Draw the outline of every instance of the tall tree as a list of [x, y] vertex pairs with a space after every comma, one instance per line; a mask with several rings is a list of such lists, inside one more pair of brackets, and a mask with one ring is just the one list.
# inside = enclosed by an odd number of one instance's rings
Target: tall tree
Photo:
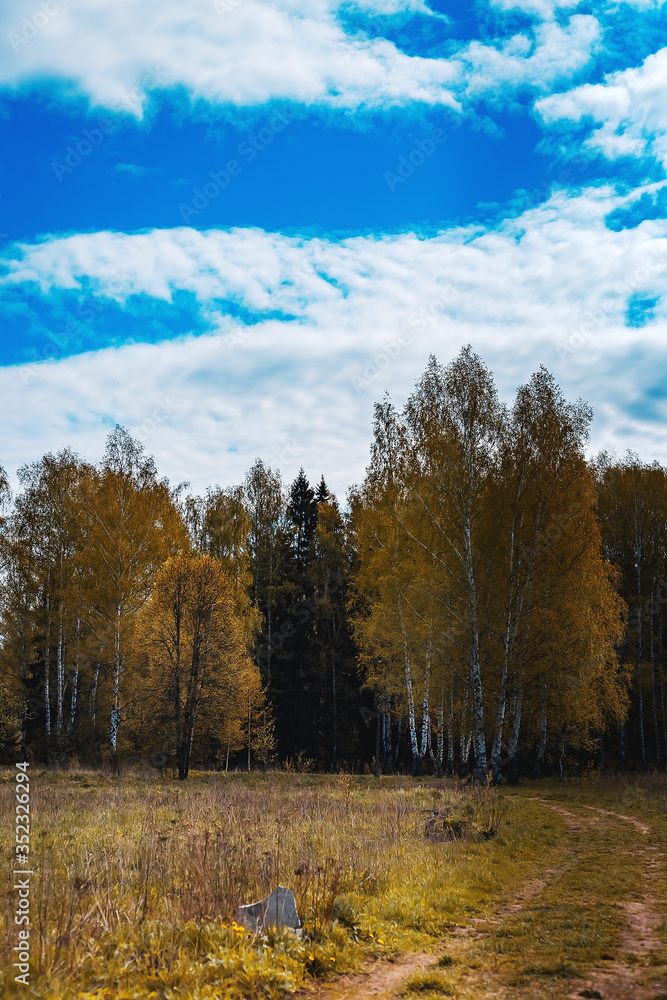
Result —
[[81, 617], [98, 646], [100, 659], [111, 665], [111, 700], [108, 743], [113, 769], [118, 767], [118, 735], [123, 703], [123, 674], [133, 646], [136, 617], [148, 599], [155, 578], [164, 561], [186, 544], [184, 528], [176, 504], [177, 496], [166, 480], [159, 480], [153, 458], [145, 455], [143, 446], [118, 425], [108, 437], [105, 453], [99, 468], [82, 486], [82, 502], [85, 513], [87, 541], [81, 557], [84, 579], [84, 604]]
[[[659, 765], [665, 757], [664, 671], [662, 649], [661, 593], [664, 588], [665, 560], [667, 549], [667, 472], [657, 463], [647, 465], [629, 451], [622, 460], [614, 460], [606, 454], [599, 456], [597, 463], [599, 506], [605, 549], [609, 558], [619, 568], [621, 593], [629, 608], [629, 622], [622, 654], [633, 665], [632, 706], [632, 748], [642, 766], [647, 766], [650, 760]], [[626, 755], [626, 732], [621, 729], [621, 757], [624, 764]]]
[[202, 554], [211, 555], [220, 562], [227, 575], [234, 594], [236, 612], [244, 623], [248, 645], [253, 645], [261, 628], [261, 612], [253, 602], [253, 574], [252, 555], [249, 540], [251, 525], [243, 486], [235, 486], [224, 489], [218, 487], [208, 490], [205, 497], [188, 497], [185, 503], [185, 516], [195, 548]]
[[[273, 692], [273, 662], [276, 639], [274, 625], [276, 602], [277, 581], [280, 573], [280, 559], [285, 507], [280, 474], [257, 459], [246, 476], [244, 486], [245, 507], [249, 521], [248, 544], [252, 577], [253, 606], [261, 616], [263, 625], [262, 635], [256, 642], [255, 661], [262, 674], [263, 681], [271, 696]], [[280, 645], [280, 636], [278, 636], [278, 649]]]
[[418, 467], [422, 473], [415, 491], [417, 500], [444, 545], [445, 557], [433, 552], [442, 567], [451, 573], [453, 586], [459, 592], [456, 613], [463, 626], [468, 664], [473, 744], [478, 767], [485, 772], [487, 764], [481, 652], [480, 592], [488, 558], [480, 544], [485, 520], [488, 514], [489, 486], [503, 419], [492, 377], [479, 356], [466, 346], [450, 365], [443, 369], [433, 357], [406, 408], [406, 418]]
[[236, 613], [233, 587], [220, 562], [209, 556], [179, 555], [169, 559], [157, 577], [154, 590], [140, 619], [139, 634], [148, 657], [148, 670], [154, 698], [161, 707], [160, 717], [169, 729], [173, 730], [179, 778], [184, 781], [188, 775], [197, 726], [214, 718], [224, 727], [224, 718], [245, 713], [246, 698], [243, 693], [250, 690], [248, 682], [248, 661], [243, 622]]
[[[37, 600], [32, 609], [32, 629], [26, 616], [27, 608], [23, 611], [21, 632], [32, 631], [31, 642], [41, 662], [46, 753], [62, 757], [66, 751], [66, 694], [68, 651], [75, 647], [76, 598], [74, 582], [84, 541], [84, 531], [79, 500], [79, 487], [89, 468], [68, 449], [54, 455], [48, 454], [40, 461], [22, 467], [17, 474], [23, 490], [17, 498], [12, 525], [15, 542], [14, 586], [17, 595], [19, 566], [33, 575], [33, 584], [37, 590]], [[70, 670], [71, 697], [75, 698], [73, 674]], [[26, 597], [31, 588], [26, 578], [23, 590]]]
[[318, 660], [317, 673], [320, 678], [320, 727], [318, 753], [319, 758], [335, 769], [340, 756], [347, 757], [355, 743], [355, 726], [350, 721], [359, 705], [359, 684], [354, 662], [354, 654], [347, 612], [350, 578], [354, 556], [346, 520], [341, 513], [336, 497], [329, 491], [322, 477], [317, 494], [317, 522], [314, 540], [314, 556], [310, 568], [314, 602], [314, 657]]

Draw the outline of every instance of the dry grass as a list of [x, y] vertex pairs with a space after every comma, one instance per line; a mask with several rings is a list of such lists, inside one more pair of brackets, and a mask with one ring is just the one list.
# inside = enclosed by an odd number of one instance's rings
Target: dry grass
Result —
[[[300, 774], [203, 774], [184, 783], [139, 777], [116, 780], [87, 771], [56, 775], [31, 769], [31, 864], [36, 869], [31, 900], [33, 950], [31, 985], [35, 995], [54, 1000], [68, 998], [234, 1000], [278, 997], [297, 988], [307, 977], [352, 969], [364, 956], [430, 949], [447, 934], [511, 900], [514, 888], [552, 868], [566, 837], [562, 820], [526, 798], [525, 790], [463, 790], [458, 782]], [[301, 940], [280, 931], [255, 937], [232, 922], [237, 904], [258, 899], [280, 883], [293, 889], [306, 932]], [[665, 785], [656, 780], [606, 789], [603, 782], [549, 791], [577, 803], [592, 802], [657, 814], [664, 808]], [[25, 996], [25, 987], [14, 985], [10, 970], [15, 895], [10, 887], [4, 895], [0, 990], [2, 997]], [[516, 975], [529, 975], [545, 961], [556, 972], [559, 948], [572, 948], [571, 913], [550, 921], [550, 953], [531, 954]], [[495, 934], [475, 959], [481, 963], [517, 959], [515, 946], [526, 930], [517, 925], [513, 938]], [[613, 944], [613, 924], [579, 943], [568, 971]], [[462, 836], [446, 839], [429, 836], [428, 820], [435, 815], [454, 822]], [[415, 980], [413, 994], [445, 993], [454, 979], [439, 971], [430, 987]], [[13, 771], [4, 771], [0, 793], [4, 815], [13, 815]], [[624, 881], [619, 874], [609, 880], [609, 893], [632, 892], [632, 872]], [[554, 902], [578, 888], [574, 871], [570, 880], [554, 890]], [[609, 845], [601, 841], [595, 856], [603, 878]], [[537, 904], [531, 918], [547, 930], [547, 910]], [[15, 867], [7, 844], [2, 858], [6, 871]]]

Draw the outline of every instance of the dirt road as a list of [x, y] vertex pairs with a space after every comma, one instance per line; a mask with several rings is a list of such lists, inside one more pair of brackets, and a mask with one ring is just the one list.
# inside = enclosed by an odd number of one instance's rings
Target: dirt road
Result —
[[[658, 953], [663, 946], [657, 930], [663, 919], [657, 909], [653, 889], [656, 874], [665, 867], [664, 845], [656, 844], [649, 824], [637, 818], [595, 806], [576, 807], [576, 812], [556, 803], [535, 797], [531, 800], [561, 815], [569, 833], [562, 848], [555, 852], [554, 863], [541, 877], [520, 885], [509, 902], [481, 918], [471, 918], [436, 948], [436, 954], [403, 954], [394, 961], [374, 962], [357, 974], [344, 976], [301, 994], [311, 1000], [386, 1000], [403, 994], [408, 978], [419, 969], [436, 968], [442, 955], [456, 973], [449, 986], [443, 986], [439, 994], [467, 1000], [540, 1000], [544, 998], [608, 1000], [667, 1000], [667, 965], [660, 965]], [[534, 913], [543, 913], [564, 875], [575, 868], [586, 872], [588, 845], [602, 833], [613, 846], [641, 872], [631, 898], [614, 903], [619, 924], [618, 947], [576, 980], [553, 976], [508, 982], [506, 963], [494, 963], [489, 943], [495, 940], [500, 952], [512, 952], [512, 932], [525, 934]], [[586, 924], [582, 905], [582, 936]], [[437, 997], [437, 991], [421, 995]], [[629, 838], [628, 826], [635, 831]]]

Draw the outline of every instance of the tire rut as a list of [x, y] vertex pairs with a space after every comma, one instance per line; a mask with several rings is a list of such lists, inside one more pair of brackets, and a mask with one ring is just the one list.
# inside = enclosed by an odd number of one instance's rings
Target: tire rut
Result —
[[[661, 949], [662, 943], [656, 932], [663, 919], [655, 907], [656, 902], [650, 890], [651, 880], [662, 867], [665, 860], [656, 846], [641, 843], [629, 853], [643, 860], [645, 865], [644, 882], [648, 884], [640, 900], [620, 902], [626, 921], [626, 926], [622, 933], [618, 958], [592, 970], [586, 978], [572, 984], [569, 1000], [579, 1000], [583, 997], [596, 997], [602, 1000], [667, 1000], [667, 979], [649, 984], [643, 983], [643, 970], [650, 961], [650, 956]], [[585, 806], [603, 816], [632, 824], [643, 837], [651, 833], [650, 825], [636, 818], [599, 807]]]
[[404, 953], [396, 957], [395, 961], [371, 961], [362, 972], [337, 977], [334, 982], [300, 989], [295, 995], [295, 1000], [377, 1000], [394, 996], [406, 979], [414, 973], [426, 968], [436, 961], [439, 953]]
[[[465, 968], [467, 952], [494, 927], [519, 914], [523, 908], [569, 868], [565, 847], [562, 862], [545, 872], [541, 877], [529, 880], [515, 892], [511, 901], [485, 917], [472, 918], [469, 924], [459, 928], [433, 954], [406, 953], [391, 961], [371, 961], [361, 972], [339, 977], [332, 983], [317, 985], [300, 990], [295, 996], [300, 1000], [384, 1000], [397, 996], [403, 983], [415, 972], [433, 965], [444, 955], [449, 955], [459, 968]], [[585, 978], [569, 982], [567, 1000], [581, 1000], [586, 997], [601, 1000], [667, 1000], [667, 980], [647, 985], [642, 983], [642, 971], [651, 955], [663, 946], [655, 931], [663, 919], [655, 910], [655, 901], [648, 886], [640, 900], [621, 902], [627, 923], [621, 938], [618, 957], [594, 968]], [[470, 968], [462, 973], [458, 985], [462, 995], [480, 1000], [487, 998], [519, 998], [524, 990], [504, 986], [491, 971]], [[649, 883], [653, 875], [663, 867], [664, 859], [658, 848], [643, 841], [651, 832], [650, 826], [637, 818], [598, 807], [585, 806], [593, 813], [633, 825], [642, 834], [642, 842], [631, 853], [642, 857], [646, 863], [645, 882]], [[532, 799], [562, 816], [569, 833], [582, 833], [602, 822], [595, 816], [578, 814], [533, 795]]]

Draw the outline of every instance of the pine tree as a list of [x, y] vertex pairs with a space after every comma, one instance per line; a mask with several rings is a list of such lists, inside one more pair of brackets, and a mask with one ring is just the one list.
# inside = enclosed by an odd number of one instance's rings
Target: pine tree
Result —
[[620, 762], [625, 766], [628, 752], [644, 767], [651, 761], [659, 766], [664, 761], [667, 748], [667, 716], [665, 708], [665, 676], [663, 658], [663, 597], [667, 540], [667, 471], [657, 463], [646, 465], [635, 454], [628, 452], [623, 460], [613, 460], [606, 454], [600, 455], [596, 464], [599, 505], [605, 550], [609, 558], [619, 569], [621, 594], [628, 606], [628, 626], [621, 654], [625, 661], [632, 664], [632, 704], [628, 732], [621, 728]]

